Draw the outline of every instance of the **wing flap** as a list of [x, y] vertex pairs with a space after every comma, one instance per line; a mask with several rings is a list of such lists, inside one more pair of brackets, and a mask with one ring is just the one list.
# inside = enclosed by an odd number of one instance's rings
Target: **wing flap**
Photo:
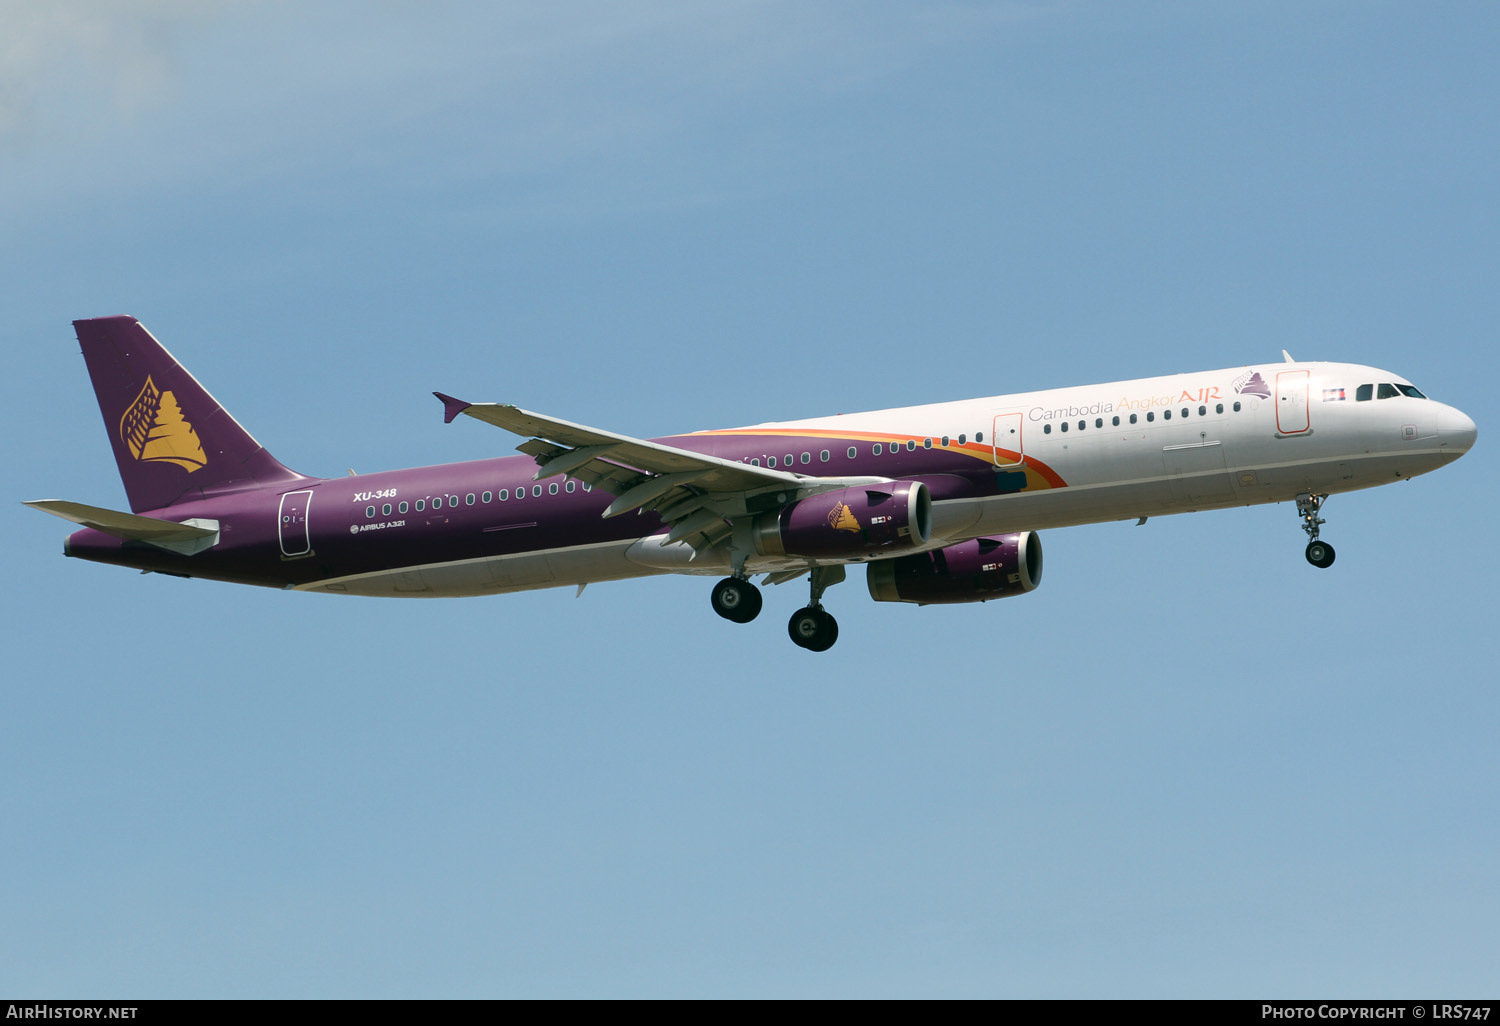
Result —
[[507, 404], [472, 404], [435, 391], [442, 403], [448, 423], [461, 413], [527, 438], [516, 449], [534, 459], [539, 467], [533, 479], [564, 475], [616, 497], [601, 515], [609, 518], [633, 510], [654, 509], [668, 526], [667, 544], [683, 540], [699, 554], [731, 536], [738, 518], [772, 507], [761, 496], [778, 492], [774, 506], [808, 494], [859, 483], [884, 481], [877, 478], [819, 478], [738, 462], [544, 416]]

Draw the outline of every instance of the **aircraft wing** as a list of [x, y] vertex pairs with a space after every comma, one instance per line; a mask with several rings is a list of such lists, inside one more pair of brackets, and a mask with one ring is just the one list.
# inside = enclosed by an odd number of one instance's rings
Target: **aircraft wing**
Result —
[[446, 423], [462, 413], [529, 439], [516, 449], [533, 457], [540, 466], [533, 480], [560, 475], [572, 477], [617, 497], [602, 515], [609, 518], [638, 508], [655, 509], [670, 526], [667, 543], [684, 540], [698, 552], [726, 538], [733, 530], [731, 521], [737, 516], [780, 506], [796, 497], [850, 483], [845, 479], [817, 478], [736, 462], [541, 415], [507, 404], [472, 404], [435, 391], [444, 404]]

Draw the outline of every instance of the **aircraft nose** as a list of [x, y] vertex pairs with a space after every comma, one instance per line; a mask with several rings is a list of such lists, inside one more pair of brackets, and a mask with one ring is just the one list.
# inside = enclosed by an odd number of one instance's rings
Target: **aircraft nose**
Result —
[[1440, 429], [1440, 444], [1449, 460], [1456, 459], [1471, 449], [1477, 438], [1477, 428], [1473, 420], [1461, 411], [1448, 406], [1445, 410]]

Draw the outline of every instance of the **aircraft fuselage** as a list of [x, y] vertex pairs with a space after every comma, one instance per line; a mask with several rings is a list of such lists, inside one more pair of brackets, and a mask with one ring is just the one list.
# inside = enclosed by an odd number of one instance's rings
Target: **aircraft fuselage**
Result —
[[[1474, 443], [1476, 430], [1467, 415], [1421, 395], [1397, 374], [1352, 364], [1287, 362], [679, 435], [653, 440], [676, 449], [815, 479], [834, 477], [921, 481], [932, 495], [932, 530], [919, 552], [982, 536], [1335, 494], [1414, 477], [1458, 458]], [[534, 481], [539, 465], [530, 455], [332, 478], [305, 478], [227, 491], [139, 513], [165, 520], [211, 525], [218, 535], [196, 552], [179, 551], [86, 528], [67, 539], [68, 555], [158, 572], [291, 589], [392, 597], [470, 596], [612, 580], [665, 572], [724, 575], [734, 563], [733, 540], [695, 550], [684, 542], [663, 543], [668, 524], [653, 510], [601, 517], [615, 496], [566, 474]], [[886, 558], [875, 552], [847, 558], [805, 558], [775, 554], [743, 556], [742, 573], [770, 573]]]

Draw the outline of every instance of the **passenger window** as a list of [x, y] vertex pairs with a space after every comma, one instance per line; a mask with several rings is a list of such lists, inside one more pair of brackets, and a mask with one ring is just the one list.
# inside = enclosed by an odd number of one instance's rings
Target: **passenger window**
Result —
[[1096, 418], [1095, 425], [1096, 428], [1102, 428], [1103, 424], [1103, 418]]
[[575, 481], [570, 479], [566, 482], [565, 489], [568, 493], [573, 493], [575, 490]]
[[1382, 400], [1390, 398], [1397, 397], [1400, 393], [1393, 384], [1385, 383], [1380, 383], [1376, 398]]
[[942, 436], [940, 443], [942, 447], [948, 447], [950, 442], [949, 436]]
[[434, 509], [441, 509], [443, 505], [443, 497], [439, 496], [434, 499], [432, 504]]
[[425, 507], [425, 500], [416, 500], [415, 505], [415, 510], [418, 512], [422, 512]]
[[981, 443], [983, 442], [983, 433], [981, 430], [980, 432], [976, 432], [975, 437], [976, 442]]
[[914, 440], [908, 440], [906, 443], [906, 447], [908, 451], [914, 451], [916, 447], [916, 444]]
[[775, 468], [777, 465], [777, 457], [771, 456], [767, 458], [767, 468]]
[[549, 484], [548, 491], [550, 495], [557, 495], [559, 491], [559, 486], [557, 482], [553, 482]]
[[487, 490], [483, 494], [482, 498], [483, 502], [487, 504], [491, 502], [493, 497], [492, 492]]
[[390, 516], [392, 512], [392, 508], [391, 504], [387, 503], [382, 505], [382, 515], [386, 516]]
[[1117, 415], [1112, 418], [1112, 426], [1118, 427], [1120, 424], [1120, 419], [1118, 415]]
[[498, 493], [498, 499], [501, 501], [506, 501], [509, 497], [508, 489], [500, 489]]
[[1180, 411], [1180, 415], [1184, 420], [1190, 416], [1190, 409], [1185, 407]]
[[761, 466], [759, 458], [751, 458], [750, 463], [755, 466]]
[[[1169, 409], [1163, 411], [1163, 418], [1166, 420], [1170, 420], [1172, 417], [1172, 411]], [[1150, 419], [1150, 415], [1148, 413], [1148, 420]]]
[[533, 486], [532, 491], [532, 495], [535, 497], [540, 497], [542, 493], [542, 486], [539, 484]]
[[408, 502], [402, 501], [399, 505], [399, 512], [402, 514], [407, 514], [409, 507]]
[[809, 452], [805, 452], [801, 454], [801, 462], [805, 465], [811, 463], [811, 456]]
[[1199, 406], [1198, 412], [1200, 416], [1205, 416], [1207, 412], [1206, 406]]
[[961, 433], [958, 437], [958, 444], [961, 446], [966, 444], [966, 435]]
[[785, 458], [785, 466], [789, 468], [793, 466], [795, 461], [793, 454], [788, 453]]
[[856, 458], [857, 454], [857, 447], [853, 446], [850, 446], [847, 451], [847, 457], [851, 459]]
[[882, 447], [881, 443], [874, 443], [872, 446], [872, 454], [877, 456], [882, 454]]
[[1216, 414], [1222, 415], [1224, 412], [1224, 407], [1222, 403], [1216, 404]]
[[1129, 417], [1129, 423], [1133, 425], [1138, 422], [1138, 414], [1132, 413]]
[[1052, 427], [1050, 423], [1046, 423], [1048, 424], [1044, 424], [1043, 430], [1044, 434], [1051, 434]]
[[1241, 403], [1237, 401], [1233, 405], [1233, 412], [1241, 412]]
[[1065, 421], [1061, 423], [1060, 428], [1062, 432], [1066, 433], [1069, 429], [1069, 424]]
[[476, 497], [475, 493], [468, 493], [466, 496], [465, 501], [467, 505], [473, 505], [476, 501]]
[[1361, 384], [1356, 390], [1356, 401], [1361, 402], [1370, 401], [1373, 397], [1374, 384]]
[[1154, 410], [1153, 412], [1148, 412], [1146, 416], [1147, 422], [1154, 422], [1155, 416]]
[[1086, 429], [1087, 422], [1081, 419], [1078, 423], [1078, 429], [1081, 431]]
[[376, 512], [375, 507], [372, 505], [366, 507], [366, 514], [367, 518], [373, 518]]
[[932, 440], [930, 437], [924, 439], [923, 444], [924, 449], [930, 450], [932, 447]]

